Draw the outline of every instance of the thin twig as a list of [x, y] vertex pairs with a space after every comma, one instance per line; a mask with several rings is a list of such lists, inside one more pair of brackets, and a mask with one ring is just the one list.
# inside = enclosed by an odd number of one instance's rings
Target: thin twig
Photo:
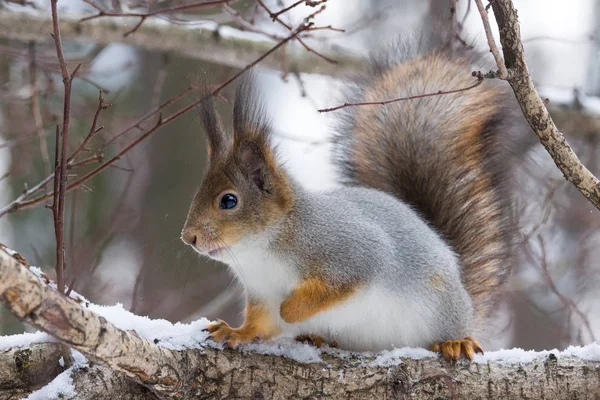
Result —
[[219, 0], [203, 1], [186, 4], [182, 4], [170, 7], [155, 10], [144, 13], [128, 13], [107, 11], [103, 9], [91, 0], [82, 0], [86, 3], [90, 5], [98, 11], [98, 13], [94, 15], [82, 18], [79, 22], [83, 22], [101, 17], [139, 17], [140, 21], [130, 30], [124, 33], [124, 37], [126, 37], [138, 30], [148, 17], [155, 16], [161, 14], [167, 14], [190, 9], [210, 6], [214, 6], [230, 2], [233, 0]]
[[[292, 27], [280, 19], [279, 16], [272, 12], [268, 6], [261, 0], [256, 0], [259, 5], [277, 22], [288, 30], [292, 32]], [[311, 47], [306, 44], [300, 37], [297, 37], [298, 42], [308, 51], [320, 57], [328, 62], [333, 64], [337, 64], [339, 62], [315, 50]], [[309, 24], [310, 20], [316, 16], [316, 15], [324, 10], [325, 7], [324, 4], [322, 8], [314, 12], [304, 19], [305, 26]], [[308, 30], [323, 29], [323, 27], [312, 27], [312, 26], [303, 30]], [[331, 28], [329, 25], [329, 27], [325, 27], [325, 29], [330, 29], [339, 31], [343, 32], [343, 30]], [[301, 3], [297, 3], [294, 7], [299, 4]]]
[[503, 60], [497, 48], [489, 22], [487, 11], [483, 5], [482, 0], [475, 0], [475, 2], [479, 11], [483, 24], [488, 44], [496, 62], [498, 68], [497, 77], [500, 79], [506, 79], [508, 76], [508, 72]]
[[[60, 157], [55, 153], [55, 168], [53, 201], [52, 208], [53, 212], [56, 242], [56, 263], [57, 287], [60, 293], [64, 293], [65, 285], [65, 278], [64, 274], [65, 266], [64, 225], [64, 216], [67, 173], [67, 157], [69, 133], [70, 113], [71, 106], [70, 102], [72, 81], [81, 65], [80, 63], [70, 75], [65, 61], [60, 33], [57, 5], [58, 0], [51, 0], [51, 5], [53, 25], [53, 36], [55, 44], [57, 56], [61, 69], [64, 87], [63, 116], [62, 132], [57, 136], [56, 141], [61, 140], [60, 151]], [[55, 150], [58, 152], [58, 145]]]
[[[160, 114], [154, 125], [131, 143], [118, 152], [119, 153], [68, 185], [64, 190], [67, 192], [80, 187], [92, 178], [109, 167], [145, 139], [160, 128], [166, 125], [197, 106], [206, 99], [203, 97], [165, 118]], [[312, 24], [307, 24], [300, 27], [283, 40], [248, 65], [212, 91], [210, 95], [214, 96], [219, 94], [222, 90], [234, 81], [245, 72], [253, 67], [290, 41], [294, 39], [301, 33], [312, 26]], [[15, 201], [0, 210], [0, 216], [13, 212], [17, 210], [31, 207], [51, 198], [53, 194], [45, 194], [32, 199], [21, 199], [21, 201]], [[165, 106], [180, 98], [186, 93], [190, 92], [193, 88], [188, 88], [183, 92], [173, 97], [154, 110], [143, 117], [124, 131], [114, 136], [111, 140], [112, 141], [126, 132], [138, 126]], [[99, 155], [95, 155], [89, 159], [94, 159]], [[71, 166], [76, 166], [74, 162]]]
[[287, 12], [296, 7], [300, 4], [304, 2], [306, 2], [306, 0], [298, 0], [298, 1], [287, 7], [277, 12], [273, 13], [272, 13], [269, 15], [272, 19], [274, 21], [281, 15]]
[[538, 235], [538, 239], [541, 250], [540, 261], [546, 283], [552, 292], [556, 295], [566, 308], [571, 310], [580, 317], [588, 332], [592, 341], [596, 341], [596, 339], [588, 318], [571, 299], [563, 295], [556, 286], [549, 272], [547, 263], [545, 245], [543, 238]]
[[104, 128], [102, 127], [97, 128], [97, 124], [101, 111], [108, 108], [112, 105], [105, 102], [103, 95], [103, 90], [99, 88], [99, 96], [98, 105], [95, 113], [93, 119], [92, 124], [88, 133], [84, 140], [80, 144], [76, 150], [67, 158], [67, 163], [71, 163], [75, 157], [80, 154], [80, 152], [84, 150], [89, 142], [98, 133]]
[[470, 90], [478, 86], [483, 82], [483, 78], [481, 76], [477, 76], [477, 82], [470, 86], [463, 88], [445, 91], [439, 90], [441, 91], [436, 92], [418, 95], [388, 100], [380, 101], [367, 102], [351, 103], [345, 103], [341, 105], [335, 107], [324, 109], [319, 109], [318, 111], [319, 113], [336, 111], [337, 110], [349, 107], [361, 106], [380, 105], [386, 105], [392, 103], [411, 100], [429, 97], [449, 94], [462, 92]]

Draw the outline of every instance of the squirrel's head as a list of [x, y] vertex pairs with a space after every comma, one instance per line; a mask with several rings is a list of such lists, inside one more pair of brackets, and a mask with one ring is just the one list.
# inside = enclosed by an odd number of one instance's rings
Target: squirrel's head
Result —
[[253, 74], [245, 73], [237, 87], [233, 110], [233, 131], [231, 135], [224, 131], [214, 110], [212, 97], [208, 96], [200, 106], [202, 119], [208, 140], [208, 154], [209, 164], [203, 180], [191, 204], [182, 234], [182, 240], [200, 253], [213, 257], [245, 237], [263, 232], [272, 224], [281, 219], [291, 209], [292, 193], [287, 175], [277, 161], [275, 151], [270, 140], [270, 125], [255, 90]]

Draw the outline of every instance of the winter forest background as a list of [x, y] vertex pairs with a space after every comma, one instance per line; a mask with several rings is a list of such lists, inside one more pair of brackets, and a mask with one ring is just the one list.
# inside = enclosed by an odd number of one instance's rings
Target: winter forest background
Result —
[[[66, 205], [67, 282], [96, 304], [121, 303], [137, 314], [174, 321], [191, 321], [199, 317], [222, 318], [236, 326], [240, 321], [240, 292], [223, 266], [200, 258], [179, 239], [190, 201], [200, 180], [205, 162], [205, 141], [196, 113], [190, 112], [158, 131], [85, 186], [68, 194]], [[537, 350], [589, 343], [600, 338], [600, 217], [596, 208], [562, 177], [546, 152], [538, 144], [528, 164], [517, 176], [518, 210], [521, 229], [520, 259], [511, 282], [509, 300], [499, 325], [496, 347], [515, 346]], [[103, 87], [105, 101], [113, 106], [101, 112], [99, 124], [105, 127], [91, 145], [94, 149], [170, 97], [176, 95], [201, 77], [211, 84], [220, 84], [236, 72], [236, 68], [185, 57], [181, 54], [146, 50], [117, 42], [104, 46], [71, 41], [64, 37], [64, 48], [71, 70], [78, 62], [83, 64], [73, 87], [71, 135], [76, 145], [87, 135], [98, 101], [98, 87]], [[25, 43], [4, 38], [0, 32], [0, 209], [20, 195], [25, 185], [33, 186], [45, 178], [52, 167], [55, 121], [62, 116], [62, 82], [52, 40]], [[586, 108], [586, 113], [600, 113], [600, 25], [600, 0], [516, 0], [528, 64], [537, 87], [551, 103]], [[337, 105], [338, 78], [325, 74], [259, 69], [259, 82], [274, 126], [282, 157], [300, 182], [317, 191], [336, 185], [336, 175], [328, 161], [328, 139], [335, 113], [318, 114], [317, 109]], [[316, 31], [308, 42], [318, 50], [323, 45], [362, 56], [387, 44], [399, 29], [411, 30], [443, 1], [351, 0], [328, 0], [326, 9], [314, 17], [316, 25], [330, 25], [347, 31]], [[54, 277], [55, 246], [51, 212], [42, 205], [0, 216], [0, 240]], [[243, 29], [248, 20], [257, 32], [247, 34], [254, 38], [288, 35], [251, 1], [235, 1], [227, 11], [219, 7], [187, 11], [190, 20], [170, 20], [174, 24], [211, 26], [216, 23]], [[585, 165], [599, 176], [598, 135], [562, 128]], [[477, 9], [467, 0], [459, 0], [457, 18], [464, 21], [462, 35], [484, 51], [487, 47]], [[24, 332], [24, 325], [1, 307], [0, 335]], [[93, 15], [96, 10], [81, 0], [59, 0], [60, 12]], [[286, 12], [284, 20], [294, 26], [314, 10], [303, 5]], [[49, 1], [37, 0], [24, 5], [4, 0], [0, 6], [16, 10], [33, 7], [49, 11]], [[218, 101], [218, 109], [227, 125], [231, 105]], [[130, 137], [121, 137], [105, 152], [112, 156]], [[184, 0], [150, 2], [153, 8], [177, 5]], [[274, 9], [282, 9], [293, 1], [266, 1]], [[103, 8], [110, 9], [120, 2], [97, 1]], [[230, 87], [221, 94], [224, 101], [231, 97]], [[165, 114], [179, 109], [179, 105], [166, 107]]]

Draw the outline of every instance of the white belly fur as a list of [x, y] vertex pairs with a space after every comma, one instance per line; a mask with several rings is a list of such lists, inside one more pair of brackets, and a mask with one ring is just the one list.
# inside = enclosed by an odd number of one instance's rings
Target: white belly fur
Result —
[[316, 335], [330, 342], [336, 342], [339, 348], [355, 351], [375, 351], [407, 346], [428, 346], [436, 339], [428, 328], [431, 321], [427, 320], [431, 313], [424, 309], [423, 305], [411, 299], [408, 294], [386, 292], [381, 286], [367, 286], [360, 289], [349, 299], [300, 323], [288, 324], [280, 316], [280, 305], [293, 291], [300, 281], [293, 268], [288, 267], [276, 256], [263, 252], [256, 252], [257, 243], [253, 242], [251, 246], [235, 245], [230, 253], [223, 253], [219, 259], [229, 264], [230, 268], [247, 291], [258, 297], [268, 305], [281, 330], [281, 336], [290, 337], [309, 334]]
[[382, 293], [382, 288], [370, 286], [361, 290], [348, 300], [323, 312], [319, 313], [305, 321], [295, 324], [288, 324], [280, 320], [283, 336], [294, 336], [300, 334], [313, 334], [319, 336], [328, 341], [334, 341], [342, 349], [357, 351], [376, 351], [408, 346], [415, 347], [429, 346], [435, 338], [428, 334], [428, 324], [423, 316], [431, 314], [420, 309], [420, 305], [398, 294]]

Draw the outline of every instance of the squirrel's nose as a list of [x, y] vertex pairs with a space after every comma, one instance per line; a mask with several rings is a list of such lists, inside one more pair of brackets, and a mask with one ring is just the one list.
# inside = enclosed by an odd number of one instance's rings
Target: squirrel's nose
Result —
[[181, 237], [183, 242], [189, 245], [195, 245], [197, 240], [197, 237], [195, 233], [188, 229], [185, 229], [182, 233], [182, 237]]

